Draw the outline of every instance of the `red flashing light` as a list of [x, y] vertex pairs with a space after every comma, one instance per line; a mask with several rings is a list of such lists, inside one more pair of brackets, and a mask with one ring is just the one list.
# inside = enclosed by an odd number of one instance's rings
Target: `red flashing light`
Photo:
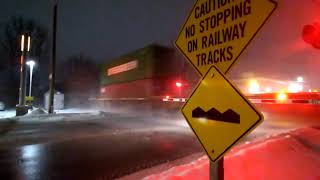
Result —
[[182, 87], [182, 83], [180, 82], [176, 82], [176, 86], [179, 88]]
[[282, 102], [287, 100], [288, 99], [288, 95], [285, 93], [281, 93], [277, 94], [277, 98], [279, 101], [283, 101]]
[[312, 25], [305, 25], [303, 29], [303, 34], [302, 32], [303, 39], [306, 43], [310, 44], [315, 48], [320, 49], [320, 23], [318, 22], [317, 22]]

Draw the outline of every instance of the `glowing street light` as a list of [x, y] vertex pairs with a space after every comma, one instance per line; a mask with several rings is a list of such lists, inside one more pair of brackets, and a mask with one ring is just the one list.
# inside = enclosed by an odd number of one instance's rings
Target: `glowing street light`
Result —
[[176, 82], [176, 86], [179, 88], [182, 87], [182, 83], [180, 82]]
[[304, 82], [304, 78], [300, 76], [296, 78], [298, 79], [296, 81], [299, 83], [303, 83]]
[[30, 77], [29, 92], [29, 97], [31, 97], [32, 85], [32, 81], [33, 69], [35, 65], [35, 61], [31, 60], [29, 60], [29, 61], [25, 63], [29, 66], [30, 70]]
[[253, 79], [249, 81], [249, 86], [248, 90], [250, 94], [258, 94], [260, 91], [260, 86], [257, 80]]
[[25, 51], [24, 50], [25, 38], [25, 37], [23, 34], [21, 37], [21, 52]]

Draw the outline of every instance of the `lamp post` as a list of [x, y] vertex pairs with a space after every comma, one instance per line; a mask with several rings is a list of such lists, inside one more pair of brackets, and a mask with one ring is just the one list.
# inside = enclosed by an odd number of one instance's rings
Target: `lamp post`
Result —
[[30, 51], [31, 41], [31, 37], [23, 34], [21, 37], [21, 47], [20, 66], [20, 78], [19, 97], [19, 103], [16, 108], [16, 116], [21, 116], [27, 114], [28, 110], [28, 108], [26, 105], [26, 67], [25, 57], [27, 53], [28, 52]]
[[32, 90], [32, 80], [33, 70], [35, 63], [35, 61], [31, 60], [29, 60], [26, 64], [29, 66], [30, 70], [30, 74], [29, 89], [29, 97], [31, 97], [32, 93], [31, 94]]

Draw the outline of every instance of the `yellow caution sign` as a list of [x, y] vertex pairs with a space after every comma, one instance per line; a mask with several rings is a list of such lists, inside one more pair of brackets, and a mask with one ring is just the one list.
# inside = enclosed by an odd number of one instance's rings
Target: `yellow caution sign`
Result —
[[26, 96], [26, 101], [30, 101], [28, 102], [34, 101], [34, 97], [30, 96]]
[[177, 39], [175, 44], [202, 76], [207, 72], [212, 65], [216, 66], [220, 71], [226, 74], [234, 64], [242, 53], [253, 39], [257, 33], [262, 27], [275, 9], [276, 9], [277, 3], [272, 0], [197, 0], [192, 10]]
[[211, 160], [211, 161], [215, 162], [221, 158], [226, 152], [240, 140], [243, 138], [263, 121], [263, 117], [235, 86], [230, 83], [226, 78], [216, 67], [212, 66], [181, 110], [191, 128], [194, 132]]

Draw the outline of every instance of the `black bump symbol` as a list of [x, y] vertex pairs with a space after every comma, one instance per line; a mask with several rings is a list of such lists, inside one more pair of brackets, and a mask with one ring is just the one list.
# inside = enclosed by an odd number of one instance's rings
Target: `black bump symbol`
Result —
[[240, 115], [234, 111], [230, 109], [223, 113], [221, 113], [217, 110], [215, 108], [211, 108], [209, 111], [205, 112], [202, 108], [198, 107], [192, 111], [192, 117], [195, 118], [202, 118], [215, 121], [218, 121], [230, 123], [240, 124]]

